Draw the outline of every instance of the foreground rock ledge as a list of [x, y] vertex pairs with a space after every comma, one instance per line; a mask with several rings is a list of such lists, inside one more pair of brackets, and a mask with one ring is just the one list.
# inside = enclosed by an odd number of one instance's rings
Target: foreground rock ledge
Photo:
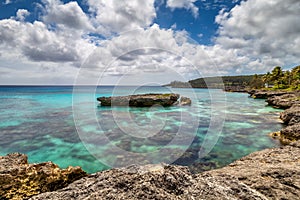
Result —
[[38, 194], [45, 192], [57, 190], [67, 186], [68, 184], [87, 175], [80, 167], [69, 167], [66, 169], [61, 169], [56, 165], [51, 162], [48, 162], [36, 164], [28, 164], [27, 157], [26, 155], [17, 153], [13, 153], [6, 156], [0, 156], [0, 200], [12, 199], [17, 200], [27, 199], [32, 196]]
[[190, 99], [186, 97], [181, 97], [181, 99], [179, 94], [169, 93], [167, 94], [142, 94], [125, 96], [107, 97], [100, 97], [96, 99], [101, 103], [101, 106], [120, 106], [141, 107], [150, 107], [155, 105], [159, 105], [165, 107], [171, 106], [174, 105], [188, 105], [192, 104]]
[[198, 174], [191, 174], [187, 167], [163, 165], [133, 166], [122, 169], [114, 169], [96, 173], [83, 178], [74, 182], [67, 187], [57, 191], [44, 193], [30, 198], [33, 200], [42, 200], [46, 199], [50, 200], [81, 199], [167, 199], [264, 199], [298, 199], [300, 195], [300, 143], [294, 143], [291, 145], [280, 148], [268, 149], [258, 152], [253, 153], [223, 168]]

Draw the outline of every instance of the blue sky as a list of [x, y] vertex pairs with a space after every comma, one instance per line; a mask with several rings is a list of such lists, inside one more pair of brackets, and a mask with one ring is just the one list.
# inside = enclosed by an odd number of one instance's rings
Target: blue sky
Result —
[[78, 82], [85, 84], [129, 84], [166, 83], [173, 80], [185, 81], [202, 76], [226, 75], [264, 73], [271, 70], [274, 66], [279, 65], [287, 69], [299, 64], [300, 50], [300, 26], [298, 22], [300, 10], [300, 0], [270, 0], [266, 1], [256, 0], [155, 0], [141, 1], [137, 0], [123, 1], [89, 0], [77, 1], [43, 0], [36, 1], [20, 0], [2, 0], [0, 6], [0, 84], [72, 84]]

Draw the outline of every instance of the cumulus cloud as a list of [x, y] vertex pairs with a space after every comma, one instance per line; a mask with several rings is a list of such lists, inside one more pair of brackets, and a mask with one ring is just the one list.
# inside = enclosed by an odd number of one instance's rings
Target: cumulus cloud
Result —
[[18, 10], [16, 14], [16, 19], [22, 21], [24, 21], [26, 17], [30, 15], [30, 12], [28, 10], [24, 9], [18, 9]]
[[[120, 35], [104, 42], [93, 53], [86, 61], [83, 65], [85, 69], [92, 71], [95, 76], [98, 69], [98, 74], [103, 71], [105, 75], [120, 76], [130, 76], [129, 80], [136, 80], [143, 76], [145, 80], [150, 79], [157, 81], [162, 81], [162, 84], [172, 81], [176, 76], [178, 80], [186, 81], [200, 76], [219, 75], [217, 67], [211, 60], [208, 55], [208, 52], [212, 52], [215, 50], [207, 47], [188, 43], [188, 33], [185, 31], [175, 31], [171, 29], [162, 29], [156, 23], [147, 29], [140, 29]], [[233, 59], [233, 55], [223, 52], [217, 52], [223, 56], [228, 55]], [[168, 76], [159, 77], [163, 74], [168, 74]], [[225, 58], [224, 60], [220, 59], [220, 63], [224, 62]], [[212, 56], [216, 56], [218, 54], [212, 54]]]
[[194, 3], [199, 0], [167, 0], [167, 5], [166, 3], [167, 7], [168, 7], [172, 9], [183, 8], [189, 10], [191, 10], [192, 13], [195, 18], [198, 17], [199, 13], [198, 14], [199, 9], [198, 8]]
[[151, 0], [143, 1], [137, 0], [123, 1], [113, 0], [109, 1], [105, 0], [87, 0], [88, 5], [89, 7], [89, 11], [93, 13], [95, 16], [93, 19], [93, 23], [97, 28], [99, 33], [106, 34], [110, 34], [111, 32], [118, 33], [125, 31], [129, 31], [138, 28], [143, 28], [147, 27], [153, 23], [153, 19], [156, 17], [156, 13], [154, 5], [155, 0]]
[[231, 11], [227, 12], [221, 11], [219, 15], [216, 18], [216, 22], [220, 24], [219, 35], [216, 39], [216, 43], [220, 45], [225, 49], [236, 49], [240, 55], [246, 55], [251, 58], [256, 58], [260, 60], [260, 62], [256, 64], [266, 65], [270, 64], [270, 60], [274, 60], [271, 64], [281, 65], [284, 63], [295, 63], [299, 62], [300, 50], [299, 46], [300, 44], [300, 25], [298, 21], [300, 9], [300, 1], [296, 0], [288, 0], [284, 1], [276, 0], [263, 1], [259, 0], [248, 0], [233, 8]]
[[[158, 80], [163, 84], [176, 79], [184, 81], [202, 76], [208, 76], [221, 75], [229, 73], [262, 73], [277, 65], [299, 63], [300, 27], [298, 20], [300, 5], [299, 0], [288, 0], [284, 1], [276, 0], [263, 1], [257, 0], [249, 0], [238, 5], [229, 11], [222, 9], [216, 19], [216, 23], [219, 24], [218, 34], [213, 45], [207, 46], [190, 42], [188, 31], [176, 31], [176, 23], [169, 29], [164, 29], [153, 23], [155, 16], [154, 0], [146, 1], [133, 0], [129, 1], [116, 1], [90, 0], [86, 1], [90, 13], [86, 15], [76, 2], [63, 3], [58, 0], [43, 0], [44, 11], [38, 21], [26, 22], [26, 18], [30, 13], [26, 10], [19, 9], [13, 18], [0, 20], [0, 45], [1, 81], [6, 82], [13, 77], [18, 77], [31, 71], [35, 76], [28, 75], [30, 79], [43, 82], [43, 80], [61, 82], [65, 75], [70, 82], [77, 71], [79, 66], [88, 69], [84, 80], [88, 83], [91, 77], [97, 77], [104, 72], [102, 81], [112, 83], [122, 76], [127, 77], [128, 83]], [[167, 0], [167, 6], [173, 9], [182, 8], [198, 13], [198, 9], [195, 5], [195, 0]], [[53, 79], [45, 77], [52, 73]], [[13, 64], [10, 60], [16, 60]], [[107, 36], [109, 40], [102, 36]]]
[[34, 61], [40, 61], [63, 62], [73, 62], [78, 61], [81, 54], [80, 50], [82, 46], [81, 38], [69, 38], [63, 33], [56, 32], [50, 31], [44, 23], [37, 21], [33, 23], [22, 22], [11, 19], [0, 20], [0, 46], [8, 48], [13, 48], [12, 52], [16, 51]]
[[88, 17], [87, 16], [82, 10], [78, 3], [74, 1], [64, 4], [61, 1], [57, 0], [43, 0], [46, 5], [45, 11], [45, 15], [43, 16], [43, 20], [45, 23], [52, 24], [50, 23], [55, 24], [59, 26], [64, 26], [69, 28], [78, 29], [89, 31], [89, 30], [93, 30], [93, 27], [90, 22]]

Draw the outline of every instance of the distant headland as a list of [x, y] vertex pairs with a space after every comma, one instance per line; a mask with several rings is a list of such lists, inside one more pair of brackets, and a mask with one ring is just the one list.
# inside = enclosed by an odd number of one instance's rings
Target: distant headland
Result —
[[244, 75], [234, 76], [224, 76], [212, 77], [200, 78], [188, 81], [189, 82], [173, 81], [169, 84], [163, 85], [175, 88], [207, 88], [224, 89], [225, 91], [240, 92], [245, 92], [251, 89], [258, 89], [279, 90], [277, 89], [286, 90], [300, 90], [300, 65], [290, 70], [285, 71], [279, 66], [274, 67], [272, 71], [265, 74]]

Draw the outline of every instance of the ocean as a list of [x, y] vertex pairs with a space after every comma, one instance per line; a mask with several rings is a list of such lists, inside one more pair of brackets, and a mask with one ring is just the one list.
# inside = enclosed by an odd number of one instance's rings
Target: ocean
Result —
[[[267, 148], [280, 146], [279, 142], [269, 137], [268, 133], [281, 130], [282, 125], [278, 118], [280, 110], [267, 106], [264, 100], [248, 98], [248, 94], [240, 93], [224, 93], [220, 90], [171, 88], [156, 86], [144, 86], [140, 87], [128, 86], [100, 86], [96, 87], [88, 86], [75, 87], [69, 86], [0, 86], [0, 156], [15, 152], [26, 153], [31, 163], [51, 161], [63, 168], [70, 166], [80, 166], [89, 173], [116, 167], [121, 167], [133, 164], [163, 163], [189, 166], [194, 171], [201, 171], [219, 168], [253, 152]], [[149, 108], [109, 107], [101, 107], [96, 100], [97, 97], [149, 93], [168, 93], [170, 92], [177, 93], [192, 99], [192, 106], [174, 106], [165, 108], [157, 106]]]

